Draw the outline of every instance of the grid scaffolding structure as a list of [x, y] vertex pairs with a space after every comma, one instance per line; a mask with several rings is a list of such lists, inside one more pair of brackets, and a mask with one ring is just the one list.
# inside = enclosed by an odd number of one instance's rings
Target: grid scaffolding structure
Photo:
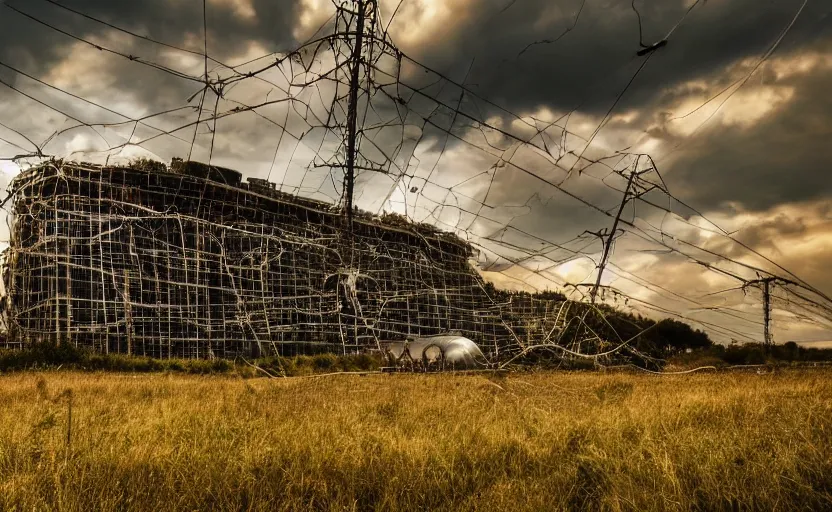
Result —
[[13, 221], [4, 272], [9, 342], [24, 345], [37, 342], [66, 343], [99, 351], [158, 357], [204, 358], [328, 352], [347, 353], [380, 348], [384, 341], [454, 332], [473, 338], [491, 355], [517, 345], [518, 333], [527, 340], [563, 322], [557, 302], [507, 296], [486, 285], [469, 261], [473, 254], [470, 245], [454, 235], [392, 215], [377, 218], [357, 211], [350, 231], [341, 212], [325, 203], [277, 192], [273, 183], [251, 178], [244, 184], [238, 172], [194, 162], [175, 162], [173, 166], [115, 167], [54, 161], [22, 172], [12, 183]]

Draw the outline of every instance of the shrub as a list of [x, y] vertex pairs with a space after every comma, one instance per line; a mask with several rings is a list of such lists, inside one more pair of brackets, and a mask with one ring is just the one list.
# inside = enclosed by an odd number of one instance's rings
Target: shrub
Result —
[[313, 367], [318, 370], [332, 370], [338, 363], [338, 357], [332, 354], [320, 354], [313, 356]]
[[68, 345], [47, 344], [34, 344], [29, 348], [21, 350], [6, 350], [0, 351], [0, 371], [11, 371], [32, 368], [54, 367], [65, 365], [76, 365], [83, 361], [85, 353], [76, 348]]
[[[237, 363], [224, 359], [203, 360], [199, 359], [156, 359], [140, 356], [132, 356], [121, 354], [101, 354], [67, 345], [35, 344], [24, 349], [14, 350], [0, 350], [0, 371], [15, 371], [40, 368], [56, 368], [77, 369], [91, 371], [110, 371], [143, 373], [152, 372], [172, 372], [205, 375], [209, 374], [236, 373], [242, 376], [263, 375], [242, 362]], [[357, 371], [378, 370], [381, 360], [376, 356], [365, 354], [341, 356], [325, 353], [312, 356], [297, 356], [293, 358], [274, 356], [257, 359], [254, 364], [271, 374], [291, 376], [312, 374], [318, 372]]]
[[728, 363], [734, 365], [740, 365], [763, 364], [766, 362], [766, 355], [761, 345], [752, 343], [739, 346], [731, 346], [726, 349], [723, 355], [723, 359]]
[[344, 371], [374, 371], [379, 369], [381, 365], [381, 360], [380, 356], [374, 356], [370, 354], [358, 354], [354, 355], [348, 355], [340, 357], [341, 369]]

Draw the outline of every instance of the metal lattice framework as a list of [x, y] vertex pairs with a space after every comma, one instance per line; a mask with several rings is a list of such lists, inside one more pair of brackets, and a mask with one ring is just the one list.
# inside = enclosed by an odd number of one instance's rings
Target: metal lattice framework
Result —
[[73, 344], [101, 351], [160, 357], [226, 357], [270, 353], [305, 353], [324, 350], [343, 352], [380, 348], [381, 341], [456, 331], [477, 340], [493, 354], [517, 344], [540, 343], [565, 324], [564, 300], [539, 300], [526, 296], [492, 296], [469, 262], [472, 247], [455, 236], [390, 215], [380, 219], [360, 213], [349, 230], [342, 214], [325, 203], [299, 199], [276, 191], [274, 185], [254, 178], [243, 184], [235, 171], [186, 162], [173, 169], [106, 167], [55, 162], [26, 171], [14, 181], [14, 229], [5, 278], [8, 287], [7, 310], [13, 338]]

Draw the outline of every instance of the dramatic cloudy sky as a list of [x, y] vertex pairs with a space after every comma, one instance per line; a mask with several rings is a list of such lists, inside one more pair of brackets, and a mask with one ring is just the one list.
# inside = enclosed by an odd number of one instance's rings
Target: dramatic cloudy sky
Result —
[[[593, 270], [602, 249], [597, 238], [584, 232], [610, 227], [611, 219], [576, 200], [571, 194], [614, 213], [626, 181], [605, 166], [578, 160], [617, 156], [604, 162], [618, 170], [633, 168], [634, 154], [650, 154], [660, 174], [645, 172], [645, 178], [659, 184], [762, 257], [730, 239], [693, 210], [655, 191], [644, 198], [678, 213], [675, 217], [642, 203], [629, 203], [622, 217], [634, 225], [617, 243], [604, 282], [633, 297], [627, 304], [647, 313], [657, 306], [683, 315], [721, 340], [761, 338], [760, 293], [752, 289], [718, 293], [742, 284], [644, 239], [649, 235], [699, 260], [748, 279], [757, 277], [744, 263], [786, 276], [790, 272], [828, 296], [832, 289], [832, 2], [817, 0], [635, 0], [605, 0], [380, 0], [381, 21], [393, 42], [414, 61], [404, 59], [400, 79], [466, 114], [455, 118], [406, 87], [398, 90], [422, 118], [435, 109], [432, 128], [410, 116], [397, 137], [412, 142], [400, 163], [407, 175], [398, 181], [365, 173], [359, 180], [358, 205], [371, 210], [389, 209], [454, 230], [481, 245], [483, 274], [503, 286], [519, 289], [541, 289], [594, 281]], [[200, 102], [202, 84], [131, 61], [113, 52], [134, 56], [198, 78], [204, 71], [200, 56], [148, 42], [41, 0], [0, 0], [0, 55], [0, 112], [0, 158], [20, 155], [79, 122], [114, 123]], [[198, 127], [192, 156], [280, 182], [285, 190], [336, 201], [339, 184], [314, 164], [315, 154], [336, 151], [337, 141], [311, 130], [300, 144], [294, 139], [316, 115], [325, 120], [324, 106], [335, 90], [324, 83], [313, 92], [294, 91], [312, 110], [301, 114], [281, 102], [219, 120], [214, 136], [205, 122]], [[235, 64], [295, 49], [302, 41], [332, 32], [330, 0], [207, 0], [208, 51], [213, 76], [229, 76], [218, 63]], [[44, 152], [86, 160], [147, 156], [164, 160], [190, 153], [194, 127], [105, 153], [108, 148], [142, 140], [197, 119], [193, 107], [147, 120], [146, 124], [72, 129], [52, 138]], [[199, 53], [204, 45], [202, 0], [59, 0], [61, 4], [134, 33]], [[831, 329], [800, 321], [801, 301], [782, 292], [774, 313], [777, 340], [832, 340]], [[272, 84], [248, 79], [227, 92], [218, 111], [280, 99], [286, 76], [275, 68], [263, 74]], [[419, 62], [469, 89], [468, 94], [412, 62]], [[20, 168], [12, 161], [0, 161], [6, 183]], [[240, 67], [244, 72], [269, 66], [274, 55]], [[110, 109], [106, 111], [43, 85], [38, 80]], [[642, 57], [636, 51], [666, 38], [668, 44]], [[333, 55], [319, 54], [313, 71], [331, 66]], [[375, 141], [391, 152], [396, 138], [382, 133]], [[507, 133], [531, 141], [534, 146], [513, 144]], [[381, 117], [399, 107], [387, 104], [378, 107]], [[639, 157], [637, 170], [649, 170], [647, 160]], [[209, 93], [205, 100], [207, 112], [217, 98]]]

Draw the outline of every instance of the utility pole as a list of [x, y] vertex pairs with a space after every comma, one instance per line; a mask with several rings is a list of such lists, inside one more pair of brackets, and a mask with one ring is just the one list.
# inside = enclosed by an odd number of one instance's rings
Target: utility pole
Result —
[[[651, 164], [649, 168], [639, 171], [639, 163], [643, 155], [637, 155], [631, 171], [629, 175], [620, 206], [616, 215], [611, 229], [609, 233], [602, 231], [595, 233], [589, 233], [597, 236], [603, 240], [604, 246], [602, 258], [597, 267], [598, 271], [595, 283], [590, 293], [591, 303], [595, 303], [602, 276], [609, 257], [613, 241], [617, 233], [623, 211], [627, 203], [632, 199], [636, 199], [660, 187], [654, 183], [646, 182], [651, 186], [646, 186], [639, 184], [637, 178], [643, 174], [655, 171], [655, 167]], [[642, 188], [637, 193], [632, 193], [633, 186]]]
[[797, 284], [792, 281], [779, 277], [772, 276], [745, 282], [743, 289], [753, 285], [762, 285], [764, 317], [764, 345], [768, 350], [773, 346], [774, 342], [770, 327], [771, 319], [771, 288], [773, 284], [776, 285], [778, 281], [785, 285], [792, 284]]
[[773, 342], [770, 330], [771, 311], [770, 290], [771, 279], [765, 279], [763, 282], [764, 316], [764, 342], [766, 347], [770, 348]]
[[[591, 303], [595, 304], [597, 293], [607, 261], [620, 219], [624, 209], [629, 200], [629, 196], [631, 187], [636, 174], [636, 169], [635, 167], [629, 176], [627, 184], [619, 209], [615, 218], [610, 232], [605, 235], [599, 234], [599, 236], [604, 237], [604, 248], [601, 261], [598, 266], [598, 271], [596, 281], [591, 291]], [[637, 159], [636, 166], [638, 161]]]
[[351, 72], [347, 122], [347, 143], [346, 170], [344, 180], [345, 207], [349, 231], [352, 233], [353, 223], [353, 202], [357, 128], [358, 100], [358, 92], [360, 88], [360, 72], [363, 38], [365, 11], [365, 0], [356, 0], [357, 9], [356, 14], [356, 35], [351, 57]]

